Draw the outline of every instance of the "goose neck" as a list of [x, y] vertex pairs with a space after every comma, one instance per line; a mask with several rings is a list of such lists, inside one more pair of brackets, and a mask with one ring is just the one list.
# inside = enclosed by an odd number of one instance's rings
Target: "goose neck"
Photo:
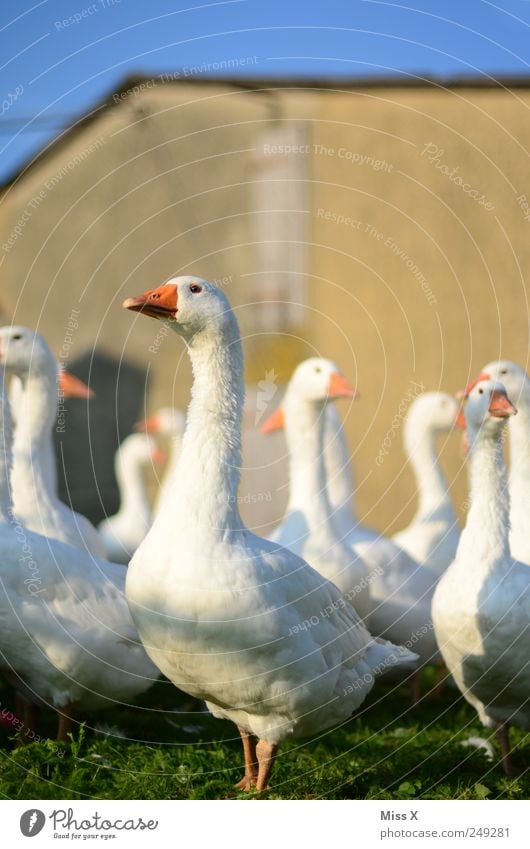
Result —
[[178, 482], [162, 506], [160, 516], [162, 520], [180, 523], [189, 528], [191, 520], [202, 533], [217, 536], [242, 528], [238, 505], [238, 492], [241, 462], [241, 422], [244, 399], [243, 362], [240, 338], [234, 315], [222, 328], [211, 328], [196, 335], [187, 345], [192, 366], [193, 376], [192, 395], [179, 457], [173, 479]]
[[115, 465], [115, 472], [120, 493], [120, 513], [136, 517], [148, 517], [150, 513], [150, 506], [144, 482], [142, 465], [136, 458], [128, 458], [125, 453], [119, 452]]
[[315, 531], [328, 525], [331, 517], [331, 509], [328, 498], [324, 451], [325, 403], [308, 401], [298, 397], [288, 389], [284, 402], [286, 435], [289, 453], [290, 488], [289, 511], [302, 511], [306, 517], [309, 529]]
[[405, 446], [407, 455], [413, 469], [417, 484], [419, 501], [417, 514], [417, 518], [431, 517], [442, 512], [450, 518], [454, 518], [454, 513], [448, 491], [447, 483], [438, 458], [436, 434], [432, 429], [425, 427], [420, 428], [408, 425], [405, 431]]
[[357, 518], [353, 498], [353, 493], [355, 488], [354, 477], [346, 438], [339, 414], [334, 404], [328, 404], [326, 410], [325, 437], [324, 453], [328, 484], [328, 494], [333, 511], [348, 519], [348, 524], [357, 524]]
[[503, 455], [501, 434], [494, 436], [479, 432], [471, 439], [470, 460], [470, 488], [471, 504], [465, 528], [461, 536], [457, 557], [465, 556], [468, 566], [486, 574], [494, 568], [503, 564], [509, 564], [510, 555], [509, 540], [509, 499]]
[[18, 447], [43, 446], [43, 453], [49, 445], [51, 432], [55, 421], [57, 410], [57, 378], [55, 370], [53, 374], [46, 371], [32, 372], [22, 380], [22, 393], [17, 418], [17, 423], [15, 431], [15, 451]]

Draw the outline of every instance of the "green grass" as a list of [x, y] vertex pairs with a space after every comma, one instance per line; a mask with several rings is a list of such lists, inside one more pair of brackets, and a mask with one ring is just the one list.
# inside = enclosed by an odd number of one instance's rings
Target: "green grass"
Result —
[[[349, 723], [314, 740], [290, 742], [282, 746], [272, 778], [270, 799], [413, 799], [523, 799], [530, 795], [530, 735], [512, 728], [515, 764], [522, 773], [517, 779], [506, 779], [497, 760], [490, 762], [481, 751], [462, 747], [461, 742], [469, 736], [489, 737], [468, 704], [449, 687], [440, 699], [425, 699], [412, 708], [407, 690], [378, 687]], [[88, 718], [82, 726], [77, 726], [71, 743], [62, 746], [51, 739], [18, 748], [4, 730], [0, 731], [0, 796], [13, 799], [198, 799], [237, 798], [232, 786], [242, 776], [242, 751], [235, 727], [204, 714], [200, 705], [177, 692], [169, 683], [160, 681], [135, 708], [118, 709]], [[56, 722], [51, 714], [44, 714], [40, 734], [53, 736]], [[9, 706], [9, 693], [0, 692], [2, 706]], [[95, 732], [94, 723], [103, 726]]]

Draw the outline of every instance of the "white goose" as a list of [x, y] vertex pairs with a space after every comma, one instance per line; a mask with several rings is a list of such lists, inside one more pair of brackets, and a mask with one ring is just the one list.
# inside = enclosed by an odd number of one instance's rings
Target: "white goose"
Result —
[[[51, 428], [42, 438], [41, 452], [42, 464], [42, 472], [45, 477], [46, 487], [58, 498], [58, 486], [56, 452], [53, 437]], [[88, 399], [93, 397], [94, 393], [85, 383], [62, 367], [57, 365], [57, 374], [58, 394], [61, 399]], [[16, 428], [17, 420], [17, 412], [23, 403], [24, 391], [24, 386], [21, 380], [14, 374], [10, 380], [9, 397], [12, 417]]]
[[439, 577], [454, 559], [460, 535], [460, 531], [449, 493], [447, 483], [439, 462], [436, 443], [439, 436], [454, 429], [460, 406], [456, 399], [443, 391], [424, 392], [410, 406], [404, 424], [404, 444], [409, 461], [413, 467], [418, 487], [419, 503], [417, 511], [410, 525], [393, 536], [393, 540], [412, 557], [432, 571], [435, 577]]
[[145, 433], [134, 433], [125, 438], [117, 450], [115, 460], [115, 471], [120, 493], [120, 508], [117, 513], [98, 524], [98, 530], [104, 542], [108, 558], [117, 563], [128, 563], [137, 548], [147, 533], [152, 523], [152, 513], [144, 478], [145, 470], [154, 463], [161, 461], [163, 457], [154, 440]]
[[505, 360], [490, 362], [483, 369], [479, 377], [466, 388], [466, 392], [470, 391], [479, 379], [493, 379], [503, 383], [509, 396], [517, 406], [518, 415], [510, 420], [508, 428], [510, 451], [509, 483], [510, 499], [510, 549], [513, 556], [522, 562], [530, 564], [530, 379], [523, 368], [512, 362]]
[[157, 515], [163, 503], [170, 495], [172, 488], [172, 482], [176, 472], [185, 425], [185, 415], [178, 409], [171, 407], [163, 407], [143, 422], [137, 425], [137, 429], [150, 433], [166, 437], [171, 441], [171, 447], [167, 466], [154, 503], [153, 515]]
[[354, 397], [355, 391], [343, 376], [335, 363], [321, 358], [311, 358], [301, 363], [295, 370], [289, 382], [280, 410], [267, 419], [260, 430], [265, 433], [270, 433], [281, 425], [285, 427], [289, 457], [289, 502], [284, 520], [269, 537], [272, 541], [284, 546], [305, 559], [315, 569], [339, 588], [362, 617], [369, 612], [369, 587], [367, 567], [359, 556], [343, 541], [335, 524], [327, 493], [324, 448], [325, 413], [329, 400]]
[[465, 411], [470, 457], [471, 506], [454, 561], [439, 581], [433, 600], [433, 619], [441, 652], [447, 665], [464, 697], [475, 707], [483, 724], [497, 729], [500, 737], [505, 771], [511, 774], [508, 728], [511, 723], [530, 731], [530, 665], [528, 659], [530, 632], [530, 568], [512, 558], [509, 546], [509, 501], [502, 450], [502, 434], [506, 419], [517, 412], [509, 400], [503, 385], [494, 381], [480, 381], [470, 392]]
[[[91, 555], [62, 542], [39, 535], [23, 527], [15, 516], [10, 498], [11, 436], [10, 412], [2, 374], [0, 380], [0, 430], [2, 441], [0, 458], [0, 669], [29, 703], [44, 704], [56, 709], [59, 714], [59, 739], [66, 739], [74, 715], [79, 711], [110, 707], [117, 702], [128, 702], [150, 686], [159, 674], [143, 650], [129, 612], [124, 593], [126, 569], [119, 565], [96, 559]], [[2, 348], [0, 363], [5, 355]]]
[[58, 498], [54, 485], [56, 479], [50, 455], [52, 451], [51, 436], [56, 417], [58, 393], [57, 383], [58, 379], [57, 363], [45, 340], [39, 335], [24, 327], [11, 326], [0, 328], [0, 350], [3, 366], [8, 374], [18, 376], [23, 390], [17, 394], [16, 409], [16, 425], [13, 450], [14, 460], [12, 479], [13, 501], [16, 515], [28, 529], [75, 546], [98, 556], [104, 556], [105, 552], [103, 542], [93, 525], [83, 516], [73, 511]]
[[[319, 503], [329, 504], [325, 497], [326, 477], [315, 429], [313, 446], [303, 435], [307, 425], [302, 416], [304, 393], [310, 392], [310, 373], [317, 367], [327, 372], [330, 362], [317, 357], [304, 362], [296, 369], [281, 406], [261, 427], [267, 433], [285, 426], [290, 454], [290, 496], [285, 518], [271, 538], [306, 556], [314, 527], [325, 527], [329, 542], [340, 540], [341, 550], [345, 546], [359, 556], [366, 570], [361, 586], [369, 588], [369, 598], [363, 597], [363, 607], [367, 600], [366, 624], [371, 632], [412, 648], [420, 655], [422, 665], [438, 663], [440, 659], [433, 630], [430, 610], [435, 581], [431, 572], [411, 558], [392, 541], [360, 525], [353, 514], [351, 482], [347, 500], [344, 479], [351, 480], [348, 452], [343, 431], [337, 416], [326, 417], [326, 467], [331, 468], [335, 482], [341, 477], [340, 495], [335, 494], [336, 511], [330, 518], [329, 507], [320, 509], [315, 518], [311, 518]], [[420, 677], [417, 673], [411, 680], [413, 701], [419, 698]], [[348, 572], [342, 571], [342, 578], [337, 574], [334, 579], [340, 588]], [[339, 519], [342, 540], [334, 523], [337, 515]], [[322, 430], [324, 419], [323, 410], [319, 422]], [[320, 572], [321, 566], [315, 558], [314, 565]]]
[[205, 700], [215, 716], [232, 720], [242, 733], [246, 771], [240, 787], [265, 790], [279, 742], [286, 738], [309, 735], [347, 719], [371, 689], [374, 675], [389, 663], [412, 662], [414, 655], [391, 645], [373, 640], [351, 606], [344, 603], [338, 590], [293, 553], [255, 535], [242, 525], [237, 499], [241, 453], [241, 421], [244, 396], [242, 350], [237, 320], [224, 294], [212, 284], [195, 277], [179, 277], [139, 297], [127, 299], [123, 306], [164, 321], [167, 327], [184, 338], [193, 367], [194, 385], [172, 499], [166, 502], [129, 566], [126, 589], [130, 607], [146, 649], [160, 669], [182, 690]]

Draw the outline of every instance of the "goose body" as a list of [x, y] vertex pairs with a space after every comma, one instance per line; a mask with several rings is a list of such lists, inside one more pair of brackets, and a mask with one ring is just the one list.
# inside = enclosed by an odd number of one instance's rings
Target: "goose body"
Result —
[[[471, 390], [465, 411], [470, 455], [471, 506], [454, 561], [439, 581], [433, 600], [433, 619], [439, 646], [447, 666], [461, 692], [477, 711], [485, 727], [505, 728], [511, 723], [530, 730], [530, 668], [528, 662], [528, 647], [530, 635], [530, 567], [512, 558], [509, 546], [509, 504], [502, 451], [502, 432], [505, 418], [516, 412], [502, 384], [492, 381], [481, 381]], [[507, 751], [503, 750], [505, 765], [507, 767]]]
[[[341, 537], [328, 498], [324, 460], [324, 437], [326, 408], [330, 399], [342, 397], [353, 397], [354, 391], [341, 374], [335, 363], [322, 358], [311, 358], [301, 363], [295, 370], [290, 380], [282, 403], [279, 424], [285, 427], [289, 457], [289, 475], [290, 481], [289, 502], [284, 520], [270, 537], [271, 541], [287, 548], [305, 559], [317, 571], [335, 584], [352, 603], [359, 614], [364, 617], [369, 611], [369, 593], [368, 570], [362, 559]], [[265, 433], [276, 428], [277, 415], [273, 414], [261, 428]]]
[[53, 459], [52, 430], [55, 422], [57, 406], [57, 363], [44, 339], [27, 328], [14, 326], [0, 328], [0, 348], [5, 371], [19, 379], [21, 388], [16, 392], [16, 425], [13, 448], [13, 471], [11, 480], [15, 513], [25, 527], [38, 533], [70, 544], [101, 558], [105, 553], [103, 542], [93, 525], [85, 517], [71, 509], [59, 499], [56, 491], [57, 481]]
[[152, 513], [144, 479], [145, 469], [159, 458], [155, 441], [146, 434], [134, 433], [125, 438], [116, 452], [115, 470], [120, 492], [120, 508], [117, 513], [100, 523], [98, 530], [105, 545], [107, 556], [110, 560], [120, 563], [128, 563], [150, 528], [152, 521]]
[[530, 564], [530, 378], [522, 367], [508, 360], [500, 360], [488, 363], [482, 370], [480, 378], [500, 381], [504, 385], [509, 396], [517, 407], [518, 415], [510, 418], [508, 426], [508, 435], [510, 450], [510, 462], [508, 483], [510, 496], [510, 534], [509, 538], [511, 554], [518, 560]]
[[404, 444], [409, 461], [413, 467], [417, 483], [419, 498], [418, 509], [410, 525], [393, 536], [393, 541], [412, 557], [431, 571], [435, 577], [439, 577], [454, 559], [460, 535], [460, 531], [443, 472], [440, 466], [436, 444], [437, 437], [441, 434], [450, 432], [454, 427], [459, 408], [458, 402], [449, 394], [437, 391], [424, 393], [415, 399], [408, 411], [404, 425]]
[[0, 462], [0, 669], [29, 701], [68, 711], [109, 707], [117, 701], [128, 703], [133, 697], [147, 689], [159, 674], [141, 645], [125, 599], [125, 567], [102, 560], [60, 541], [44, 537], [25, 528], [15, 516], [10, 499], [11, 429], [9, 408], [2, 379], [0, 387], [0, 422], [3, 441]]
[[241, 419], [244, 393], [241, 343], [236, 319], [224, 294], [212, 284], [195, 277], [181, 277], [124, 303], [125, 307], [159, 319], [184, 338], [193, 367], [194, 383], [178, 467], [178, 482], [130, 564], [127, 577], [127, 597], [144, 645], [157, 666], [181, 689], [205, 700], [214, 716], [230, 719], [239, 727], [244, 743], [246, 771], [241, 787], [265, 789], [278, 743], [290, 736], [304, 736], [346, 719], [365, 697], [381, 664], [412, 662], [413, 654], [373, 640], [352, 607], [344, 602], [338, 589], [290, 551], [254, 535], [244, 526], [238, 513], [237, 492], [240, 465]]
[[[431, 605], [434, 582], [432, 574], [389, 539], [361, 525], [355, 514], [353, 505], [351, 467], [346, 441], [339, 416], [330, 403], [319, 418], [321, 427], [325, 421], [325, 469], [321, 468], [319, 479], [300, 476], [300, 485], [291, 489], [289, 505], [284, 519], [271, 538], [311, 559], [311, 527], [328, 528], [327, 548], [339, 546], [357, 557], [365, 570], [361, 586], [369, 592], [362, 597], [363, 611], [370, 632], [400, 644], [410, 646], [419, 654], [422, 664], [438, 662], [439, 656], [431, 620]], [[281, 404], [286, 428], [291, 421], [291, 435], [288, 439], [291, 456], [291, 486], [304, 467], [299, 458], [303, 446], [300, 429], [301, 413], [290, 404], [290, 416]], [[322, 500], [327, 485], [331, 504], [331, 516], [325, 526], [320, 513], [318, 524], [310, 518], [316, 503]], [[317, 445], [311, 456], [305, 457], [306, 467], [315, 469], [322, 455]], [[347, 593], [345, 581], [347, 575], [344, 564], [333, 580]], [[282, 426], [282, 417], [278, 417], [266, 429]], [[321, 567], [316, 559], [309, 561], [321, 572]], [[311, 364], [318, 360], [304, 361]]]

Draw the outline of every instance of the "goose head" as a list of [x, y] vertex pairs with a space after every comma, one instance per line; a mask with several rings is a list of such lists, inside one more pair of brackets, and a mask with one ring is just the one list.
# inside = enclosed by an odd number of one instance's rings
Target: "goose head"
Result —
[[416, 433], [425, 433], [434, 437], [452, 430], [456, 424], [460, 406], [457, 400], [447, 393], [439, 391], [432, 391], [423, 393], [412, 402], [407, 414], [407, 429]]
[[121, 443], [118, 450], [121, 462], [142, 468], [146, 468], [154, 464], [162, 463], [166, 458], [164, 452], [160, 451], [154, 439], [146, 433], [133, 433], [125, 438]]
[[57, 366], [54, 356], [46, 342], [41, 336], [28, 328], [20, 326], [8, 326], [0, 328], [0, 360], [7, 373], [18, 376], [23, 381], [31, 374], [46, 376], [52, 375], [56, 378], [57, 372]]
[[262, 433], [269, 433], [283, 428], [285, 424], [284, 407], [294, 402], [324, 405], [331, 401], [341, 398], [354, 398], [357, 394], [355, 390], [342, 374], [338, 366], [330, 360], [322, 358], [310, 358], [299, 364], [293, 373], [288, 385], [282, 406], [265, 421], [261, 427]]
[[504, 386], [508, 395], [516, 404], [530, 404], [530, 379], [524, 369], [515, 363], [508, 360], [498, 360], [489, 363], [483, 367], [479, 376], [470, 382], [466, 387], [463, 394], [469, 394], [478, 381], [487, 379], [501, 382]]
[[500, 435], [507, 418], [516, 414], [517, 410], [510, 400], [504, 385], [498, 381], [484, 379], [478, 380], [469, 392], [467, 403], [464, 409], [464, 413], [469, 434], [475, 436], [480, 432], [481, 436], [496, 438]]
[[93, 398], [93, 391], [82, 381], [63, 368], [59, 368], [56, 359], [44, 338], [37, 333], [23, 326], [7, 326], [0, 328], [0, 363], [8, 374], [18, 378], [19, 383], [15, 383], [12, 395], [12, 401], [16, 409], [20, 396], [22, 385], [29, 376], [39, 377], [57, 380], [59, 391], [64, 398]]
[[124, 308], [143, 314], [164, 322], [171, 329], [176, 332], [189, 342], [197, 335], [212, 328], [223, 331], [223, 330], [236, 327], [234, 316], [226, 296], [216, 285], [201, 278], [193, 276], [182, 276], [173, 278], [159, 287], [147, 291], [139, 296], [127, 298], [123, 303]]
[[179, 410], [172, 407], [165, 407], [160, 409], [154, 414], [143, 421], [137, 423], [136, 430], [142, 432], [160, 434], [158, 435], [173, 437], [182, 435], [185, 427], [185, 415]]

